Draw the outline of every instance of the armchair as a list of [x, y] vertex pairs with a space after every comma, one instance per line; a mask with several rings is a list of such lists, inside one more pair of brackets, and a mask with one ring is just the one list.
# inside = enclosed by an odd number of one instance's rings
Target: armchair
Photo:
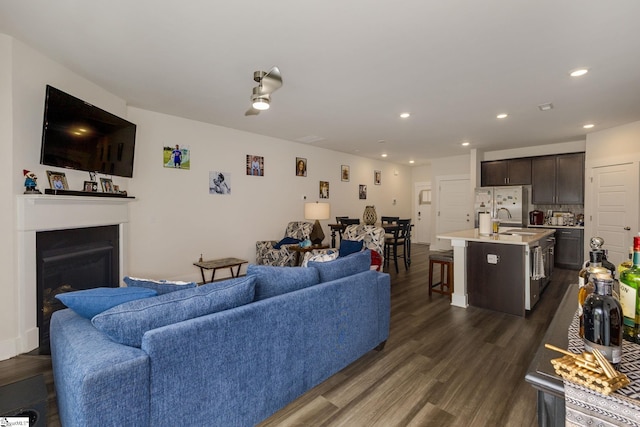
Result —
[[[256, 265], [284, 266], [294, 266], [296, 261], [296, 253], [288, 248], [293, 244], [297, 245], [299, 243], [283, 244], [278, 248], [278, 241], [271, 240], [269, 241], [260, 241], [256, 242]], [[309, 238], [313, 227], [313, 223], [301, 221], [294, 221], [288, 223], [284, 237], [297, 240], [299, 242]]]
[[378, 227], [371, 225], [356, 224], [352, 225], [348, 225], [343, 232], [342, 239], [345, 240], [363, 241], [363, 247], [376, 251], [381, 257], [380, 263], [383, 265], [384, 260], [383, 258], [384, 254], [385, 232], [384, 228]]

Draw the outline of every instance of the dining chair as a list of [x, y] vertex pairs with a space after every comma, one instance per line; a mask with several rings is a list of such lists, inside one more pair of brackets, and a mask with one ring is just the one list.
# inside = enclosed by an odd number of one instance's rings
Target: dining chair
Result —
[[[410, 263], [410, 256], [408, 247], [410, 244], [410, 237], [411, 219], [399, 219], [397, 222], [399, 226], [391, 232], [391, 237], [385, 238], [385, 264], [389, 266], [389, 259], [393, 256], [396, 272], [398, 274], [398, 258], [403, 258], [406, 271], [409, 267]], [[402, 252], [399, 254], [398, 248], [402, 248]]]

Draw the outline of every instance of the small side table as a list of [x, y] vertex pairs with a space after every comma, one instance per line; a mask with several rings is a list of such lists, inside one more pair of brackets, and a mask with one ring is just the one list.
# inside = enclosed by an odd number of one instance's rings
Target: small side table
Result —
[[300, 245], [295, 245], [289, 246], [289, 249], [295, 252], [296, 252], [296, 265], [299, 266], [300, 264], [300, 260], [302, 252], [303, 253], [309, 252], [316, 249], [328, 249], [330, 245], [323, 244], [319, 244], [317, 245], [313, 245], [305, 247], [304, 248], [299, 246]]
[[[236, 258], [225, 258], [213, 260], [201, 261], [192, 264], [200, 268], [203, 281], [203, 285], [205, 283], [214, 282], [215, 273], [217, 269], [225, 268], [229, 268], [233, 278], [238, 277], [242, 264], [248, 263], [248, 261]], [[211, 280], [207, 281], [205, 277], [204, 270], [213, 270], [212, 273]], [[234, 274], [233, 267], [238, 267]]]

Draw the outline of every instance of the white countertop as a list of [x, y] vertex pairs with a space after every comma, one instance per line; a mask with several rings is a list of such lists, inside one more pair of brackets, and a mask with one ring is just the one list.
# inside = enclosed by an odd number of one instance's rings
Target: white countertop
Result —
[[536, 233], [534, 234], [507, 234], [489, 235], [485, 236], [480, 234], [478, 229], [470, 229], [445, 233], [436, 236], [439, 238], [453, 240], [460, 240], [490, 243], [525, 245], [530, 245], [554, 233], [557, 230], [550, 228], [532, 228], [500, 227], [500, 233], [509, 233], [510, 229], [516, 232], [521, 231], [525, 233]]
[[584, 229], [584, 226], [575, 226], [555, 225], [550, 225], [546, 224], [544, 225], [530, 225], [527, 227], [534, 228], [544, 228], [563, 229]]

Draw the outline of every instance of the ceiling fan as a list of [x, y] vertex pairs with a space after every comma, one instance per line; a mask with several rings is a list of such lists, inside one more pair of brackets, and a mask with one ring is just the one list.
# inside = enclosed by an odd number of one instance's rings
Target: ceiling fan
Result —
[[280, 71], [277, 67], [273, 67], [270, 71], [266, 72], [262, 71], [255, 71], [253, 77], [254, 81], [258, 82], [258, 86], [254, 87], [251, 98], [252, 104], [250, 108], [245, 112], [245, 116], [258, 115], [260, 111], [267, 110], [270, 105], [270, 95], [275, 91], [281, 87], [283, 83]]

